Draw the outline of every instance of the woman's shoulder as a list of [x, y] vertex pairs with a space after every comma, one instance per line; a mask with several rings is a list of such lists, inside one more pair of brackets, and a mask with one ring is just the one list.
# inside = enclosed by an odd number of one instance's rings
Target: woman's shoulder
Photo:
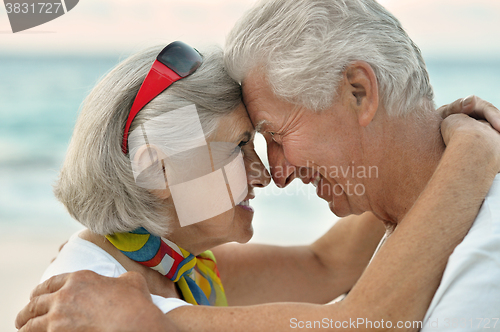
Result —
[[125, 268], [109, 254], [98, 246], [88, 241], [83, 239], [78, 236], [80, 232], [72, 235], [68, 242], [64, 246], [59, 253], [57, 257], [49, 266], [45, 271], [42, 277], [41, 282], [46, 280], [55, 275], [83, 270], [90, 270], [101, 275], [111, 277], [117, 277], [126, 272]]
[[[49, 266], [43, 274], [41, 282], [46, 280], [55, 275], [74, 272], [82, 270], [90, 270], [101, 275], [109, 277], [117, 277], [127, 272], [123, 266], [111, 255], [95, 244], [80, 237], [79, 232], [72, 235], [71, 237], [61, 250], [56, 258]], [[177, 298], [167, 298], [160, 296], [152, 295], [152, 300], [157, 307], [164, 313], [166, 313], [181, 306], [190, 304]]]

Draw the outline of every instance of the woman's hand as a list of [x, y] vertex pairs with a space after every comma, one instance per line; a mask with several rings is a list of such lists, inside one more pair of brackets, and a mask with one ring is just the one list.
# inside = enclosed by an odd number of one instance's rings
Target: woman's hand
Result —
[[453, 114], [459, 114], [461, 113], [469, 115], [469, 116], [478, 120], [485, 120], [490, 123], [490, 125], [498, 131], [500, 131], [500, 112], [495, 106], [488, 102], [476, 96], [473, 95], [466, 98], [456, 100], [455, 102], [442, 106], [438, 110], [443, 118], [447, 118], [449, 116]]
[[438, 110], [444, 119], [441, 125], [441, 132], [443, 137], [444, 143], [448, 146], [451, 140], [459, 139], [476, 142], [475, 146], [479, 149], [483, 150], [488, 161], [497, 166], [496, 172], [500, 172], [500, 134], [500, 111], [490, 103], [483, 100], [475, 96], [470, 96], [466, 98], [457, 100], [450, 104], [442, 106]]
[[500, 134], [487, 121], [478, 121], [464, 114], [453, 114], [444, 119], [441, 125], [441, 131], [445, 144], [448, 146], [452, 140], [463, 140], [469, 143], [473, 143], [473, 146], [477, 149], [483, 150], [484, 152], [485, 161], [492, 163], [493, 167], [496, 167], [496, 172], [500, 172]]

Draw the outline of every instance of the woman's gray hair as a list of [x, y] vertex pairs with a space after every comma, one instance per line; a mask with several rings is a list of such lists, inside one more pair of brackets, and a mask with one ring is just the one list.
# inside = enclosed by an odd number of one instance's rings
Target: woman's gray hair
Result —
[[314, 110], [321, 110], [332, 106], [339, 83], [345, 69], [352, 61], [361, 60], [370, 64], [376, 75], [379, 85], [381, 101], [390, 115], [404, 115], [419, 109], [430, 112], [434, 109], [433, 92], [423, 58], [419, 50], [403, 29], [399, 21], [382, 6], [373, 0], [263, 0], [256, 5], [240, 19], [230, 33], [226, 42], [225, 61], [228, 72], [235, 80], [242, 82], [248, 73], [256, 67], [262, 67], [269, 83], [278, 97], [296, 104], [302, 105]]
[[[71, 216], [94, 232], [103, 235], [129, 231], [143, 226], [154, 234], [167, 235], [171, 219], [166, 212], [168, 206], [159, 198], [135, 183], [129, 157], [122, 152], [121, 144], [126, 120], [138, 90], [156, 57], [164, 45], [149, 48], [131, 56], [119, 64], [104, 77], [94, 88], [83, 103], [59, 178], [54, 188], [55, 195], [64, 204]], [[202, 51], [203, 63], [192, 75], [176, 82], [154, 99], [139, 112], [132, 124], [131, 131], [147, 121], [162, 114], [195, 103], [206, 138], [212, 135], [216, 130], [219, 119], [235, 110], [241, 104], [241, 90], [239, 84], [230, 78], [223, 67], [223, 57], [221, 48], [212, 48]]]

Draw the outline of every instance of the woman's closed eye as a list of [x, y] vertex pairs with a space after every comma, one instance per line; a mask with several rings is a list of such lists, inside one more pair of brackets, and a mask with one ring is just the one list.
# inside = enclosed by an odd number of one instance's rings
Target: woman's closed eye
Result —
[[250, 142], [248, 141], [250, 140], [242, 140], [238, 145], [239, 148], [241, 148]]
[[250, 140], [243, 140], [241, 141], [240, 141], [238, 145], [235, 148], [233, 152], [234, 153], [239, 153], [241, 150], [242, 154], [244, 152], [242, 148], [250, 142]]

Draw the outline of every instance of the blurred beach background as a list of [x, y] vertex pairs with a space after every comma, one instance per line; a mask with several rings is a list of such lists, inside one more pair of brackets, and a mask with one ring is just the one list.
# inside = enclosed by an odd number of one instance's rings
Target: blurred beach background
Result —
[[[4, 6], [0, 9], [0, 331], [15, 331], [14, 320], [17, 313], [28, 301], [30, 291], [37, 283], [44, 269], [56, 255], [59, 247], [70, 235], [83, 227], [68, 215], [52, 195], [52, 186], [58, 174], [82, 101], [99, 78], [125, 57], [142, 48], [154, 44], [165, 44], [174, 40], [182, 40], [194, 46], [216, 43], [222, 46], [226, 35], [239, 17], [253, 4], [254, 0], [157, 0], [143, 1], [121, 0], [84, 0], [62, 17], [26, 31], [12, 34]], [[386, 0], [380, 2], [398, 17], [411, 37], [421, 48], [428, 67], [438, 106], [474, 94], [500, 107], [500, 3], [496, 0]], [[272, 185], [259, 191], [252, 205], [255, 210], [253, 242], [287, 245], [311, 243], [330, 227], [338, 219], [331, 214], [326, 203], [315, 196], [315, 188], [296, 181], [284, 191]], [[261, 136], [256, 138], [258, 154], [266, 161], [265, 145]]]

